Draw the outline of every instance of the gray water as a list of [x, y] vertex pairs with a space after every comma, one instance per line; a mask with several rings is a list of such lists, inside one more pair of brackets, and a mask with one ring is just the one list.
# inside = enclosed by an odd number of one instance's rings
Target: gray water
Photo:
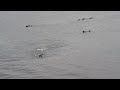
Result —
[[[120, 78], [120, 44], [119, 40], [120, 36], [119, 26], [120, 20], [120, 12], [82, 12], [45, 12], [41, 11], [37, 12], [17, 12], [0, 12], [0, 21], [1, 19], [0, 26], [0, 79], [65, 79], [85, 79], [92, 78], [92, 79], [99, 78]], [[47, 48], [42, 58], [36, 57], [36, 48]], [[77, 21], [78, 18], [83, 18], [84, 17], [86, 18], [91, 17], [95, 18], [91, 20]], [[25, 25], [29, 25], [27, 24], [38, 25], [40, 26], [38, 27], [26, 28]], [[89, 30], [89, 29], [93, 31], [89, 33], [82, 33], [83, 30]]]

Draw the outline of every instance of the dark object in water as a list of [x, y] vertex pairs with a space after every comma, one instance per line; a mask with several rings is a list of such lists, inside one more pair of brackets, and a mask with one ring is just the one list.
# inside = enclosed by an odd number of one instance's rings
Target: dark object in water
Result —
[[93, 17], [88, 18], [91, 19], [93, 19]]
[[26, 25], [26, 27], [32, 27], [32, 25]]
[[81, 31], [84, 33], [85, 33], [85, 31]]
[[76, 20], [78, 21], [82, 20], [80, 19]]
[[91, 32], [91, 30], [87, 31], [90, 32]]
[[39, 58], [43, 58], [43, 54], [37, 55], [39, 56]]
[[45, 55], [46, 49], [44, 48], [37, 48], [34, 52], [34, 56], [38, 58], [43, 58], [44, 53]]
[[28, 27], [27, 24], [26, 27]]
[[90, 30], [88, 31], [82, 31], [83, 33], [90, 32], [92, 31]]
[[82, 20], [85, 20], [85, 18], [82, 18]]

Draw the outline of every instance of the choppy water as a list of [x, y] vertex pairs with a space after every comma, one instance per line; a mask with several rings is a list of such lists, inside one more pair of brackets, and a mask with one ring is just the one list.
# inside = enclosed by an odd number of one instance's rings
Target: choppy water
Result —
[[[13, 14], [17, 15], [15, 16], [20, 18], [19, 14], [11, 13], [8, 14], [12, 17], [5, 17], [6, 14], [1, 17], [4, 17], [6, 22], [0, 23], [1, 28], [0, 31], [0, 79], [65, 79], [78, 79], [85, 78], [83, 79], [92, 78], [120, 78], [120, 45], [119, 38], [120, 38], [119, 23], [120, 21], [118, 12], [115, 16], [111, 14], [109, 17], [107, 15], [96, 19], [92, 21], [74, 22], [67, 24], [42, 25], [40, 28], [38, 27], [27, 29], [24, 27], [18, 25], [22, 25], [23, 21], [24, 21], [35, 23], [37, 19], [33, 21], [38, 14], [35, 14], [35, 16], [32, 20], [24, 18], [28, 16], [28, 14], [21, 14], [25, 20], [21, 20], [20, 22], [19, 18], [14, 19]], [[37, 54], [36, 49], [41, 47], [46, 49], [45, 53], [42, 58], [35, 57], [35, 54]], [[93, 32], [83, 34], [81, 30], [87, 30], [89, 29], [93, 30], [91, 31]], [[15, 22], [11, 23], [11, 20], [16, 21], [16, 24]], [[11, 28], [9, 30], [9, 23]], [[25, 22], [23, 23], [26, 24]]]
[[[47, 79], [66, 78], [71, 79], [78, 78], [76, 79], [82, 78], [86, 78], [84, 79], [91, 78], [120, 78], [119, 66], [120, 64], [120, 59], [119, 55], [120, 51], [119, 44], [120, 44], [116, 39], [120, 36], [118, 32], [117, 33], [113, 32], [106, 33], [100, 32], [96, 32], [98, 33], [93, 33], [85, 35], [82, 35], [78, 37], [73, 38], [73, 36], [65, 39], [72, 43], [69, 43], [64, 41], [58, 40], [50, 43], [50, 40], [46, 40], [45, 39], [43, 43], [41, 40], [42, 44], [29, 41], [30, 42], [25, 42], [1, 44], [0, 47], [0, 78], [3, 79], [12, 79], [18, 78], [22, 79], [27, 78], [27, 79], [31, 78], [36, 79]], [[33, 52], [35, 48], [43, 44], [50, 49], [46, 52], [43, 58], [38, 58], [34, 57]], [[100, 36], [102, 35], [103, 37]], [[48, 42], [48, 41], [49, 41], [49, 45]]]

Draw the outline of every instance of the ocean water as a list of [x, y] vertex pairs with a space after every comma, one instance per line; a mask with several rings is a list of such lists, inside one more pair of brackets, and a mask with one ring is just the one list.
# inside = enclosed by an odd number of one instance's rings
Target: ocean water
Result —
[[[43, 12], [0, 12], [2, 22], [0, 24], [0, 79], [79, 79], [112, 78], [120, 78], [120, 70], [119, 72], [120, 64], [120, 44], [119, 40], [120, 36], [119, 25], [120, 21], [119, 12], [63, 12], [58, 12], [54, 13], [46, 11], [45, 18]], [[46, 50], [42, 58], [34, 56], [37, 54], [36, 49], [41, 47], [46, 49]], [[80, 15], [80, 19], [84, 17], [87, 18], [92, 16], [95, 18], [92, 20], [77, 21], [77, 19]], [[27, 24], [38, 25], [40, 26], [29, 28], [25, 28]], [[65, 20], [63, 17], [65, 15], [72, 15]], [[91, 32], [82, 33], [83, 30], [91, 30]], [[55, 22], [51, 24], [47, 23], [53, 22]], [[50, 17], [47, 16], [48, 12]], [[71, 19], [73, 16], [73, 20]]]

